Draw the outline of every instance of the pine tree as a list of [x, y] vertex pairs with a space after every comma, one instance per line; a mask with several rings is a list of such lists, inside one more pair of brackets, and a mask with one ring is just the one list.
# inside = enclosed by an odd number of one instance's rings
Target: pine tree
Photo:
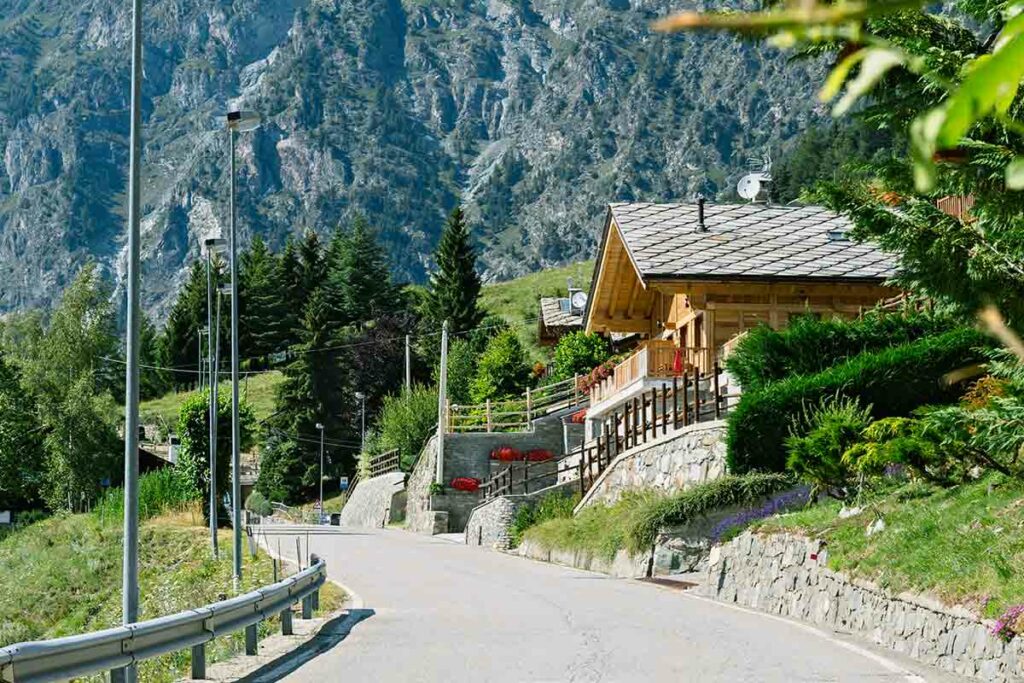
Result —
[[327, 266], [324, 256], [322, 245], [316, 232], [312, 230], [307, 230], [304, 239], [300, 245], [299, 252], [301, 279], [301, 300], [304, 306], [310, 301], [314, 292], [322, 287], [325, 281], [327, 272]]
[[475, 269], [476, 259], [475, 251], [470, 243], [470, 233], [462, 209], [457, 207], [450, 215], [441, 236], [435, 255], [436, 268], [431, 277], [430, 290], [426, 299], [426, 316], [436, 327], [447, 319], [453, 332], [467, 331], [477, 327], [483, 315], [476, 305], [481, 287], [481, 280]]
[[274, 278], [275, 287], [280, 294], [284, 303], [281, 311], [279, 328], [281, 347], [289, 347], [299, 343], [299, 331], [300, 323], [299, 316], [303, 310], [305, 302], [302, 285], [302, 268], [294, 241], [289, 237], [277, 262]]
[[167, 392], [171, 385], [171, 379], [168, 372], [160, 368], [164, 356], [163, 343], [160, 334], [148, 316], [143, 315], [140, 327], [140, 389], [141, 399], [157, 398]]
[[[199, 330], [207, 325], [207, 282], [205, 261], [195, 260], [191, 266], [187, 280], [179, 292], [173, 304], [164, 329], [165, 344], [164, 349], [165, 363], [175, 368], [194, 371], [198, 370], [199, 353], [198, 344]], [[199, 379], [197, 374], [180, 372], [174, 374], [173, 382], [179, 386], [193, 384]]]
[[338, 230], [333, 237], [328, 249], [327, 266], [328, 270], [327, 279], [328, 297], [332, 307], [332, 319], [336, 327], [373, 320], [388, 312], [392, 312], [401, 307], [400, 297], [392, 279], [386, 253], [364, 217], [358, 214], [350, 231]]
[[[319, 452], [317, 423], [322, 423], [331, 439], [351, 438], [352, 413], [350, 384], [339, 360], [339, 352], [325, 349], [332, 346], [328, 328], [328, 308], [323, 290], [315, 289], [304, 311], [300, 331], [301, 342], [295, 349], [296, 357], [285, 371], [285, 379], [278, 391], [275, 404], [275, 416], [270, 422], [270, 433], [282, 439], [282, 447], [274, 451], [268, 464], [272, 471], [303, 473], [295, 482], [264, 482], [264, 492], [288, 488], [293, 499], [304, 491], [312, 491], [319, 479]], [[283, 464], [277, 461], [283, 457], [298, 458], [299, 462]], [[291, 443], [287, 449], [283, 443]]]
[[239, 343], [242, 358], [262, 358], [282, 349], [286, 342], [286, 335], [282, 329], [282, 322], [285, 303], [276, 278], [277, 265], [273, 255], [262, 238], [256, 235], [247, 251], [241, 255], [239, 277], [240, 295]]

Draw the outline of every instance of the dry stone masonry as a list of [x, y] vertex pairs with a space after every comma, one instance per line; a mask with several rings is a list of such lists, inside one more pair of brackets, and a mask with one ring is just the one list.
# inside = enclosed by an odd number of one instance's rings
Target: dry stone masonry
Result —
[[1024, 646], [1020, 637], [1007, 644], [990, 634], [991, 626], [966, 610], [946, 607], [934, 601], [911, 595], [892, 595], [872, 583], [849, 578], [826, 567], [827, 551], [819, 542], [793, 535], [758, 535], [749, 532], [712, 550], [701, 591], [713, 598], [859, 635], [885, 647], [936, 667], [993, 683], [1024, 680]]
[[343, 507], [340, 520], [342, 526], [365, 528], [381, 528], [392, 521], [397, 511], [395, 507], [403, 500], [405, 487], [405, 475], [401, 472], [393, 472], [360, 482]]

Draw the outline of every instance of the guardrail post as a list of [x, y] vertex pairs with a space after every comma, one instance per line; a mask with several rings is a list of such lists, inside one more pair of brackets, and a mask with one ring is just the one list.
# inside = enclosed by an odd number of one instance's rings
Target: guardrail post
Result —
[[111, 683], [126, 683], [126, 672], [125, 668], [117, 669], [111, 670], [110, 675], [110, 679]]
[[257, 624], [252, 624], [245, 627], [245, 654], [248, 656], [253, 656], [257, 654], [257, 641], [258, 635], [257, 628]]
[[197, 680], [205, 679], [206, 675], [205, 658], [205, 644], [198, 644], [191, 647], [191, 670], [190, 675], [192, 679]]
[[281, 631], [282, 635], [293, 635], [292, 612], [291, 606], [289, 606], [280, 613], [281, 627]]
[[[311, 606], [312, 610], [317, 611], [319, 610], [319, 588], [311, 594]], [[320, 562], [320, 558], [316, 554], [312, 554], [310, 562], [311, 562], [311, 566], [315, 566]]]
[[301, 619], [308, 620], [312, 618], [312, 599], [310, 595], [306, 595], [302, 600], [302, 614]]

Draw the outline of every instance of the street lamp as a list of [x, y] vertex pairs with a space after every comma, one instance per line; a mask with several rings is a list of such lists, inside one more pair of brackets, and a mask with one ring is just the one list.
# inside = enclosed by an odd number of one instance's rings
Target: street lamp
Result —
[[365, 403], [366, 395], [362, 392], [355, 392], [355, 398], [360, 401], [361, 407], [361, 452], [365, 452]]
[[231, 301], [231, 372], [232, 394], [232, 468], [233, 544], [234, 556], [233, 579], [235, 591], [240, 590], [242, 575], [241, 497], [240, 466], [239, 378], [238, 325], [236, 205], [236, 157], [235, 150], [237, 133], [253, 131], [259, 126], [260, 120], [258, 115], [252, 112], [232, 111], [226, 115], [226, 126], [228, 131], [230, 160], [229, 240]]
[[319, 511], [320, 518], [317, 523], [322, 523], [324, 512], [323, 488], [324, 474], [324, 440], [325, 428], [323, 424], [318, 422], [315, 426], [320, 432], [320, 471], [319, 494]]
[[218, 557], [218, 541], [217, 536], [219, 509], [217, 501], [217, 483], [216, 479], [217, 465], [218, 384], [219, 378], [218, 366], [219, 360], [220, 298], [218, 294], [216, 323], [213, 318], [213, 292], [212, 263], [213, 255], [223, 253], [226, 247], [226, 240], [218, 237], [204, 239], [206, 254], [208, 339], [208, 364], [210, 376], [209, 415], [209, 462], [210, 480], [209, 503], [211, 548], [214, 559]]
[[[142, 36], [142, 0], [132, 0], [131, 74], [128, 215], [126, 293], [127, 303], [125, 408], [124, 509], [123, 521], [122, 610], [123, 624], [128, 625], [137, 621], [139, 604], [138, 566], [138, 488], [139, 458], [138, 449], [140, 342], [141, 309], [140, 300], [140, 260], [142, 119], [143, 75]], [[111, 675], [116, 680], [133, 683], [137, 680], [137, 670], [133, 663]]]

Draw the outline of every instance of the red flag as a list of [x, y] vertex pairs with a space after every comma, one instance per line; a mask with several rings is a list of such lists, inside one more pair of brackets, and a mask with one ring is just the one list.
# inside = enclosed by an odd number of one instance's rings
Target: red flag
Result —
[[681, 349], [682, 348], [676, 347], [674, 356], [673, 365], [673, 371], [676, 375], [682, 373], [683, 369], [683, 361]]

